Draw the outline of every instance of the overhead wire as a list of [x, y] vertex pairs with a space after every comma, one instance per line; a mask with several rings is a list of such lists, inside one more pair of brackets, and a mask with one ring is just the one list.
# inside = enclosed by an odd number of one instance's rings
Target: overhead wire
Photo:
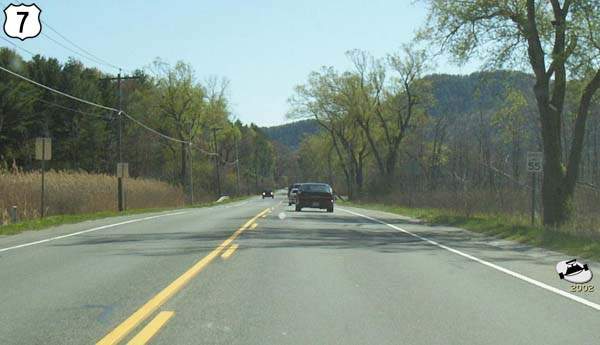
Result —
[[14, 47], [19, 50], [21, 50], [27, 53], [32, 56], [39, 55], [34, 53], [16, 44], [3, 36], [0, 36], [0, 38]]
[[21, 75], [6, 68], [0, 66], [0, 70], [1, 70], [21, 79], [52, 92], [59, 94], [63, 96], [74, 100], [83, 103], [110, 111], [119, 112], [119, 110], [111, 107], [109, 107], [92, 102], [66, 93], [52, 88]]
[[69, 47], [48, 35], [44, 33], [40, 34], [44, 37], [45, 37], [51, 41], [67, 50], [68, 50], [82, 58], [89, 60], [97, 64], [104, 65], [112, 68], [117, 70], [121, 70], [121, 68], [114, 66], [111, 63], [110, 65], [102, 62], [103, 61], [98, 60], [95, 58], [90, 57], [80, 53], [77, 51]]
[[100, 118], [107, 120], [112, 120], [114, 117], [86, 112], [76, 109], [71, 108], [54, 102], [47, 101], [43, 99], [35, 97], [29, 96], [30, 97], [36, 101], [38, 101], [52, 106], [66, 110], [77, 113], [87, 116], [90, 116]]
[[145, 129], [150, 131], [160, 136], [165, 139], [181, 143], [189, 143], [186, 141], [180, 140], [176, 138], [171, 137], [152, 128], [123, 111], [115, 108], [106, 106], [89, 101], [66, 93], [40, 83], [19, 74], [1, 66], [0, 65], [0, 70], [1, 70], [23, 80], [45, 89], [49, 91], [79, 102], [103, 109], [113, 112], [126, 117]]
[[86, 54], [92, 58], [93, 58], [107, 66], [117, 69], [122, 69], [122, 68], [111, 63], [95, 55], [77, 44], [59, 32], [50, 25], [45, 21], [42, 20], [42, 23], [57, 35], [70, 44]]
[[[41, 24], [42, 23], [61, 38], [73, 46], [85, 53], [86, 55], [80, 53], [63, 44], [52, 37], [43, 32], [40, 33], [42, 36], [47, 38], [51, 41], [60, 46], [85, 59], [87, 59], [97, 64], [103, 65], [117, 70], [122, 70], [122, 68], [111, 63], [93, 54], [87, 50], [78, 45], [74, 42], [59, 32], [50, 25], [45, 21], [40, 19]], [[14, 46], [27, 52], [32, 55], [37, 55], [28, 51], [24, 48], [17, 47], [15, 44], [3, 38], [4, 40], [8, 42]], [[0, 1], [0, 4], [5, 7], [7, 6], [3, 1]]]
[[[80, 98], [58, 90], [21, 75], [4, 67], [0, 66], [0, 70], [10, 74], [11, 75], [51, 92], [55, 93], [67, 98], [92, 106], [113, 112], [114, 112], [121, 116], [124, 116], [141, 127], [165, 139], [175, 142], [187, 144], [190, 145], [190, 141], [181, 140], [167, 135], [145, 124], [131, 115], [121, 110], [111, 107], [106, 106]], [[211, 156], [218, 156], [218, 153], [207, 151], [197, 145], [193, 145], [202, 153]]]
[[147, 130], [152, 132], [166, 139], [176, 142], [187, 144], [189, 144], [189, 141], [186, 141], [174, 138], [160, 132], [146, 125], [125, 112], [121, 111], [118, 113], [128, 118], [140, 126], [146, 129]]
[[[171, 137], [145, 124], [131, 115], [121, 110], [111, 107], [106, 106], [86, 100], [55, 89], [35, 81], [1, 66], [0, 67], [1, 70], [25, 81], [52, 92], [76, 101], [116, 113], [121, 116], [124, 116], [141, 127], [165, 139], [176, 142], [188, 144], [194, 146], [200, 153], [210, 156], [218, 156], [219, 154], [215, 152], [211, 152], [204, 149], [198, 145], [193, 145], [191, 142]], [[72, 41], [52, 27], [46, 22], [42, 20], [42, 23], [61, 38], [86, 54], [86, 56], [72, 49], [44, 33], [42, 35], [58, 45], [80, 56], [96, 63], [120, 70], [123, 69], [111, 63], [96, 56]], [[44, 103], [64, 109], [85, 115], [89, 115], [106, 118], [104, 116], [88, 113], [67, 107], [51, 102], [36, 98], [33, 98]], [[33, 56], [38, 55], [18, 45], [2, 36], [0, 37], [5, 41], [14, 47], [27, 53]]]
[[197, 150], [206, 155], [211, 156], [217, 156], [220, 154], [213, 152], [207, 151], [200, 146], [198, 145], [192, 145], [197, 148]]

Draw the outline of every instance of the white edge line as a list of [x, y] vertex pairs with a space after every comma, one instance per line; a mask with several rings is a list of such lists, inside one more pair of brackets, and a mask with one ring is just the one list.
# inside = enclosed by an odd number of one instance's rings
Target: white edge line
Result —
[[338, 208], [339, 210], [362, 217], [387, 226], [402, 232], [426, 242], [430, 244], [446, 250], [499, 271], [508, 275], [549, 291], [585, 305], [594, 309], [600, 312], [600, 305], [585, 299], [549, 285], [526, 276], [497, 265], [487, 261], [444, 245], [401, 228], [372, 217], [351, 211], [346, 209]]
[[66, 238], [83, 234], [97, 231], [115, 227], [127, 224], [139, 222], [153, 219], [163, 217], [178, 215], [188, 213], [188, 211], [182, 211], [178, 212], [158, 215], [141, 218], [134, 219], [117, 223], [101, 226], [85, 230], [67, 234], [46, 239], [27, 243], [22, 244], [10, 247], [0, 249], [0, 253], [20, 248], [27, 247], [35, 245], [49, 242]]

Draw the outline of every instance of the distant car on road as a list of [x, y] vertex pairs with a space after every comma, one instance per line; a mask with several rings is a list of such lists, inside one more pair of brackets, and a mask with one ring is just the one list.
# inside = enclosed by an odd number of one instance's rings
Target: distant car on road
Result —
[[302, 208], [314, 208], [325, 209], [329, 212], [334, 212], [334, 194], [330, 185], [323, 183], [302, 183], [296, 195], [295, 202], [295, 209], [297, 212], [301, 212]]
[[291, 205], [296, 203], [296, 196], [298, 192], [298, 188], [292, 188], [289, 193], [288, 196], [288, 205], [291, 206]]
[[274, 198], [274, 194], [272, 190], [264, 190], [262, 193], [262, 197], [263, 199], [267, 197], [269, 197]]
[[[295, 195], [297, 192], [301, 184], [299, 183], [294, 183], [288, 187], [288, 194], [287, 192], [288, 198], [288, 205], [290, 206], [295, 203]], [[294, 193], [291, 192], [294, 191]]]

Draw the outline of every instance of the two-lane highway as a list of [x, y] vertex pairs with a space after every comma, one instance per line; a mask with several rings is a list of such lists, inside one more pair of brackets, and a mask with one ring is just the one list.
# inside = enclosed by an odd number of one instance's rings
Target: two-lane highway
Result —
[[600, 337], [600, 297], [599, 293], [569, 293], [570, 285], [558, 279], [553, 265], [566, 256], [481, 236], [458, 229], [426, 226], [391, 214], [339, 206], [332, 215], [320, 210], [296, 212], [284, 202], [286, 195], [277, 195], [275, 199], [256, 199], [203, 209], [189, 209], [146, 216], [124, 217], [94, 221], [0, 239], [0, 344], [267, 344], [597, 344]]

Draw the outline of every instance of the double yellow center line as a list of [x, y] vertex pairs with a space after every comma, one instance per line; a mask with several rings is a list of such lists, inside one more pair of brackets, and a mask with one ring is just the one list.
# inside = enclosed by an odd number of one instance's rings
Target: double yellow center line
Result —
[[238, 247], [238, 244], [231, 244], [231, 246], [220, 256], [224, 259], [228, 259], [235, 251]]
[[157, 333], [168, 321], [174, 315], [174, 311], [162, 311], [149, 323], [133, 338], [129, 341], [127, 345], [144, 345], [148, 343]]
[[189, 269], [152, 298], [135, 312], [98, 342], [97, 345], [113, 345], [119, 342], [141, 323], [178, 292], [188, 283], [213, 260], [244, 231], [250, 227], [256, 220], [262, 216], [267, 214], [271, 209], [267, 208], [255, 216], [247, 222], [206, 256], [200, 260]]

